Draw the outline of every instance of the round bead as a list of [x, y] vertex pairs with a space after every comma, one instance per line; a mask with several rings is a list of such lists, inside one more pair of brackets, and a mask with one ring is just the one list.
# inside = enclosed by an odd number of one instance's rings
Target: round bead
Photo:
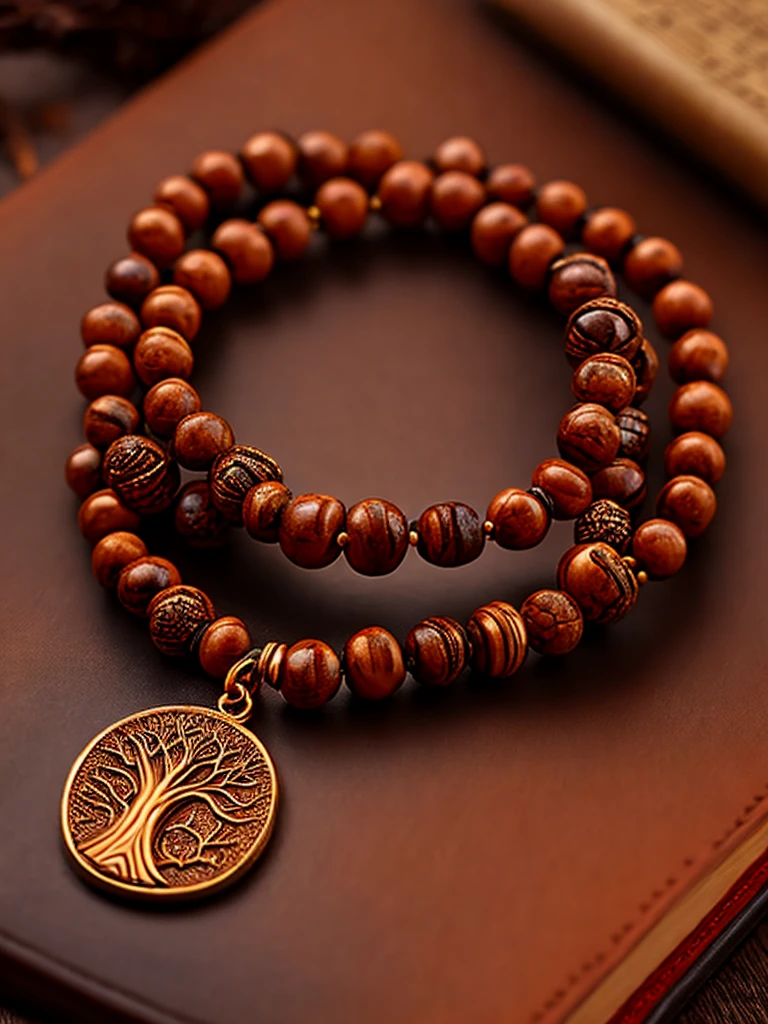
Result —
[[624, 559], [609, 545], [598, 542], [574, 546], [564, 553], [558, 565], [557, 574], [558, 587], [568, 593], [578, 604], [586, 620], [601, 624], [616, 622], [627, 614], [635, 603], [638, 592], [638, 585], [635, 577]]
[[722, 437], [731, 426], [733, 415], [732, 404], [727, 394], [717, 385], [708, 381], [694, 381], [681, 385], [672, 397], [669, 408], [669, 420], [676, 429], [684, 431], [698, 431], [709, 434], [716, 438]]
[[678, 383], [701, 380], [718, 382], [724, 377], [729, 361], [728, 349], [720, 337], [712, 332], [704, 329], [693, 329], [682, 335], [672, 346], [669, 356], [669, 368], [672, 378]]
[[433, 163], [438, 172], [459, 171], [476, 177], [484, 172], [486, 164], [485, 154], [479, 144], [473, 139], [463, 136], [455, 136], [443, 141], [437, 148], [433, 157]]
[[242, 445], [235, 445], [230, 450], [219, 455], [212, 465], [209, 475], [212, 499], [216, 507], [232, 522], [238, 525], [243, 525], [243, 502], [250, 488], [266, 480], [282, 480], [282, 472], [278, 464], [269, 456], [254, 447]]
[[633, 367], [636, 373], [637, 381], [637, 388], [633, 400], [639, 405], [647, 399], [651, 391], [659, 369], [659, 360], [655, 349], [647, 339], [643, 338], [641, 345], [633, 360]]
[[548, 459], [541, 463], [533, 473], [532, 484], [546, 493], [552, 502], [553, 508], [553, 518], [560, 520], [574, 518], [581, 514], [592, 502], [592, 486], [588, 477], [582, 470], [568, 462], [560, 459]]
[[383, 499], [369, 498], [356, 503], [347, 512], [345, 529], [348, 535], [348, 541], [344, 549], [345, 556], [350, 566], [357, 572], [367, 576], [377, 576], [387, 574], [395, 570], [403, 561], [409, 545], [409, 523], [402, 511], [393, 504]]
[[616, 422], [619, 429], [621, 438], [619, 452], [619, 457], [631, 459], [637, 463], [641, 463], [647, 458], [650, 442], [650, 422], [648, 416], [641, 410], [630, 406], [622, 410], [616, 417]]
[[674, 575], [684, 564], [687, 551], [686, 539], [681, 529], [675, 523], [662, 519], [650, 519], [639, 526], [635, 532], [632, 543], [632, 554], [651, 578], [662, 579]]
[[86, 438], [94, 447], [104, 449], [120, 436], [135, 432], [139, 423], [139, 415], [135, 406], [125, 398], [114, 395], [104, 395], [91, 402], [84, 415], [84, 431]]
[[137, 435], [127, 435], [116, 440], [105, 452], [102, 469], [104, 479], [108, 487], [112, 488], [127, 507], [140, 514], [152, 514], [160, 512], [170, 506], [178, 486], [179, 478], [178, 466], [170, 460], [161, 446], [151, 439]]
[[214, 233], [211, 240], [211, 246], [219, 252], [227, 262], [233, 279], [237, 284], [246, 285], [258, 283], [267, 277], [274, 264], [274, 249], [265, 232], [250, 222], [243, 219], [234, 218], [223, 222]]
[[175, 285], [166, 285], [157, 288], [149, 294], [142, 304], [140, 313], [142, 322], [145, 328], [160, 327], [167, 327], [178, 332], [189, 342], [193, 340], [200, 328], [202, 316], [200, 307], [193, 295], [185, 288]]
[[414, 227], [424, 222], [428, 212], [431, 188], [434, 178], [433, 172], [424, 164], [417, 161], [401, 160], [390, 167], [384, 174], [379, 182], [378, 195], [382, 205], [381, 210], [383, 215], [389, 222], [398, 227]]
[[275, 192], [285, 187], [295, 173], [298, 156], [296, 145], [283, 135], [274, 131], [262, 131], [251, 136], [243, 145], [240, 156], [248, 177], [256, 188], [264, 192]]
[[343, 659], [345, 679], [351, 691], [359, 697], [370, 700], [378, 700], [388, 697], [398, 689], [404, 680], [406, 675], [402, 651], [395, 637], [382, 627], [372, 626], [358, 632], [346, 642]]
[[90, 444], [83, 444], [74, 449], [68, 458], [65, 469], [65, 476], [68, 485], [78, 497], [84, 498], [91, 494], [99, 488], [101, 480], [100, 468], [102, 456], [100, 451]]
[[646, 477], [640, 466], [632, 460], [624, 458], [617, 458], [614, 462], [601, 470], [592, 477], [592, 487], [595, 498], [605, 498], [615, 502], [625, 508], [632, 509], [641, 503], [645, 497], [647, 490]]
[[489, 198], [519, 206], [525, 206], [531, 201], [536, 184], [534, 175], [527, 166], [517, 163], [510, 163], [497, 166], [490, 173], [486, 181], [486, 188]]
[[648, 299], [652, 298], [662, 287], [680, 276], [683, 270], [683, 260], [679, 249], [668, 240], [658, 237], [649, 237], [641, 240], [629, 250], [625, 258], [623, 271], [626, 282], [638, 294]]
[[173, 279], [175, 284], [185, 288], [193, 294], [204, 310], [216, 309], [223, 305], [229, 296], [231, 288], [231, 276], [226, 264], [218, 254], [202, 249], [193, 249], [183, 254], [175, 264], [173, 270]]
[[480, 518], [474, 510], [465, 504], [457, 502], [447, 502], [430, 506], [419, 517], [416, 527], [418, 538], [417, 548], [421, 556], [432, 564], [443, 567], [455, 567], [469, 563], [479, 557], [483, 549], [485, 537]]
[[582, 231], [582, 240], [587, 249], [613, 263], [617, 262], [635, 235], [636, 227], [634, 219], [626, 211], [611, 207], [605, 207], [594, 210], [587, 215]]
[[676, 523], [687, 538], [697, 537], [705, 531], [714, 516], [716, 509], [716, 499], [713, 489], [703, 480], [693, 475], [680, 475], [671, 479], [660, 492], [657, 499], [656, 510], [658, 516]]
[[556, 179], [541, 186], [536, 197], [536, 209], [540, 220], [552, 227], [564, 237], [571, 236], [587, 209], [587, 197], [583, 190], [573, 182]]
[[174, 530], [191, 547], [197, 549], [210, 549], [219, 547], [226, 541], [229, 530], [229, 521], [213, 504], [209, 484], [205, 481], [198, 480], [186, 484], [179, 493], [174, 510]]
[[348, 155], [348, 173], [358, 180], [367, 188], [373, 188], [385, 172], [394, 164], [403, 158], [402, 147], [396, 138], [387, 132], [379, 130], [367, 130], [358, 135], [351, 144]]
[[596, 354], [586, 359], [574, 371], [571, 384], [573, 393], [579, 401], [587, 403], [596, 403], [615, 413], [628, 406], [634, 396], [637, 384], [635, 372], [631, 364], [621, 356], [608, 352]]
[[201, 409], [201, 402], [198, 393], [188, 382], [179, 378], [167, 378], [152, 386], [144, 397], [143, 410], [146, 425], [157, 436], [164, 439], [171, 437], [181, 419]]
[[406, 667], [417, 681], [428, 686], [447, 686], [456, 680], [468, 663], [470, 651], [467, 635], [461, 624], [450, 617], [430, 617], [417, 624], [408, 633], [405, 645]]
[[181, 584], [166, 589], [155, 595], [148, 606], [149, 630], [152, 641], [161, 652], [169, 656], [181, 657], [190, 653], [191, 646], [203, 627], [212, 621], [215, 616], [213, 604], [205, 593], [197, 588]]
[[593, 473], [610, 464], [616, 457], [620, 442], [620, 432], [613, 415], [601, 405], [593, 403], [584, 403], [574, 407], [566, 413], [560, 421], [557, 437], [558, 448], [563, 458], [589, 473]]
[[642, 324], [633, 310], [625, 304], [615, 299], [605, 297], [590, 301], [572, 313], [565, 328], [565, 352], [570, 363], [576, 367], [585, 359], [599, 352], [611, 352], [621, 356], [631, 362], [642, 344]]
[[233, 154], [220, 150], [208, 150], [196, 156], [189, 175], [206, 191], [213, 206], [220, 208], [232, 207], [239, 200], [244, 181], [244, 176], [241, 163]]
[[299, 162], [299, 173], [303, 181], [310, 187], [315, 188], [329, 179], [346, 173], [348, 158], [348, 147], [342, 139], [327, 131], [315, 130], [304, 133], [298, 140]]
[[172, 446], [173, 456], [183, 468], [194, 471], [207, 470], [218, 455], [232, 447], [234, 443], [234, 434], [226, 420], [212, 413], [206, 412], [196, 412], [187, 416], [179, 422], [174, 433]]
[[551, 264], [563, 252], [565, 245], [563, 238], [550, 226], [538, 223], [529, 225], [520, 230], [513, 240], [509, 252], [509, 266], [511, 275], [517, 284], [529, 290], [538, 290], [543, 288]]
[[106, 302], [92, 308], [85, 315], [81, 323], [81, 336], [86, 347], [98, 343], [113, 345], [119, 348], [128, 348], [135, 342], [141, 332], [141, 325], [134, 311], [127, 305], [117, 302]]
[[117, 531], [135, 531], [140, 523], [140, 517], [122, 503], [117, 494], [111, 489], [103, 489], [93, 493], [85, 499], [78, 512], [78, 526], [83, 537], [92, 545], [108, 534]]
[[144, 557], [148, 554], [146, 546], [142, 540], [134, 533], [122, 531], [117, 531], [108, 534], [99, 540], [92, 551], [92, 571], [95, 578], [104, 588], [113, 589], [117, 584], [119, 575], [125, 567], [137, 559]]
[[479, 210], [472, 221], [471, 240], [473, 250], [480, 260], [489, 265], [502, 265], [507, 262], [512, 241], [528, 222], [527, 217], [516, 207], [508, 203], [500, 202], [493, 202]]
[[660, 331], [668, 337], [675, 339], [691, 329], [707, 327], [713, 314], [713, 307], [709, 295], [700, 287], [686, 280], [676, 280], [667, 285], [658, 292], [653, 303], [653, 313]]
[[489, 504], [485, 519], [493, 525], [493, 539], [500, 547], [511, 550], [521, 550], [534, 547], [544, 539], [550, 526], [550, 515], [548, 509], [535, 495], [517, 488], [508, 488], [498, 493]]
[[551, 266], [548, 291], [550, 301], [558, 313], [567, 316], [590, 300], [606, 297], [616, 297], [616, 284], [612, 273], [606, 261], [600, 257], [581, 253], [563, 257]]
[[108, 267], [105, 277], [105, 286], [108, 294], [118, 301], [131, 305], [139, 305], [147, 294], [160, 284], [160, 275], [154, 264], [145, 256], [139, 253], [133, 252], [128, 256], [118, 259]]
[[285, 653], [281, 677], [281, 693], [288, 704], [296, 709], [307, 710], [316, 709], [331, 700], [338, 690], [341, 680], [341, 667], [339, 658], [329, 646], [321, 641], [308, 639], [292, 645]]
[[136, 386], [136, 379], [130, 361], [125, 352], [114, 346], [102, 344], [94, 344], [88, 348], [77, 363], [75, 376], [77, 387], [86, 398], [91, 401], [103, 395], [111, 394], [126, 397], [130, 396]]
[[174, 213], [188, 232], [195, 231], [203, 227], [208, 217], [210, 206], [208, 195], [200, 185], [185, 175], [173, 175], [162, 180], [156, 188], [153, 199], [157, 205], [166, 207]]
[[243, 517], [245, 529], [252, 538], [265, 543], [278, 543], [280, 520], [286, 507], [292, 499], [292, 493], [282, 482], [275, 480], [268, 480], [254, 486], [247, 492], [243, 505]]
[[177, 216], [168, 209], [158, 206], [142, 209], [131, 219], [128, 230], [128, 241], [132, 248], [148, 258], [159, 267], [163, 268], [171, 265], [184, 252], [185, 238], [183, 225]]
[[181, 584], [181, 576], [177, 568], [169, 561], [163, 558], [148, 556], [144, 556], [127, 565], [120, 573], [117, 585], [117, 596], [122, 606], [131, 613], [145, 618], [151, 600], [161, 591]]
[[725, 471], [726, 459], [722, 448], [714, 438], [707, 434], [692, 430], [677, 437], [665, 448], [664, 459], [665, 471], [668, 477], [687, 475], [699, 477], [711, 485], [719, 481]]
[[456, 170], [448, 170], [438, 175], [433, 182], [430, 193], [430, 209], [438, 224], [449, 230], [460, 230], [468, 226], [485, 200], [485, 190], [482, 184], [474, 177], [462, 171]]
[[201, 636], [197, 650], [198, 660], [203, 671], [215, 678], [223, 679], [233, 665], [243, 657], [252, 647], [251, 637], [247, 627], [242, 620], [234, 616], [224, 616], [213, 621]]
[[263, 207], [258, 216], [258, 222], [271, 240], [278, 258], [284, 261], [292, 261], [302, 256], [308, 246], [311, 234], [311, 223], [304, 209], [292, 200], [276, 200]]
[[159, 326], [144, 331], [136, 345], [133, 355], [134, 368], [141, 381], [148, 387], [168, 378], [177, 378], [186, 379], [191, 375], [194, 364], [194, 358], [190, 347], [182, 335], [171, 328]]
[[283, 511], [279, 528], [279, 542], [282, 551], [291, 562], [304, 568], [322, 568], [332, 563], [342, 551], [338, 543], [338, 535], [345, 527], [345, 507], [337, 498], [320, 494], [304, 494], [292, 499]]
[[502, 601], [494, 601], [475, 610], [468, 620], [467, 631], [471, 647], [472, 665], [478, 672], [491, 678], [508, 678], [515, 674], [524, 663], [528, 651], [527, 632], [522, 616], [512, 605]]
[[576, 648], [582, 637], [584, 625], [584, 619], [580, 608], [570, 595], [561, 590], [552, 590], [542, 589], [525, 598], [520, 610], [526, 628], [529, 646], [540, 655], [549, 656], [561, 656], [569, 653]]
[[320, 186], [315, 196], [315, 204], [320, 211], [325, 229], [329, 236], [336, 239], [347, 239], [359, 233], [365, 225], [367, 219], [369, 197], [363, 186], [351, 178], [337, 177], [328, 180]]
[[608, 544], [621, 554], [625, 552], [632, 535], [631, 517], [628, 512], [614, 501], [606, 499], [598, 499], [591, 504], [587, 510], [578, 517], [574, 525], [574, 538], [576, 543], [580, 544], [600, 541]]

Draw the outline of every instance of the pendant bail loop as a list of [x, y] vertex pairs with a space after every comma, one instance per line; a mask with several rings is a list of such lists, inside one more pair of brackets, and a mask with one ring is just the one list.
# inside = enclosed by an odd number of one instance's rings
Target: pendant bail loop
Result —
[[232, 688], [221, 693], [218, 699], [217, 704], [219, 711], [235, 721], [242, 724], [250, 718], [253, 710], [253, 699], [245, 686], [238, 680]]

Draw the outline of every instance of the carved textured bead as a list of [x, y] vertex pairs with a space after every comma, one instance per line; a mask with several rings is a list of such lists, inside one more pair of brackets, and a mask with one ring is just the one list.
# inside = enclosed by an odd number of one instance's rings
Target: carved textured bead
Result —
[[254, 447], [243, 445], [236, 445], [217, 457], [212, 466], [209, 475], [212, 499], [217, 508], [232, 522], [242, 526], [243, 501], [250, 488], [266, 480], [282, 480], [282, 472], [278, 464], [269, 456]]
[[581, 609], [586, 620], [602, 624], [618, 621], [630, 611], [637, 599], [638, 584], [628, 565], [614, 549], [604, 542], [575, 545], [564, 553], [558, 565], [557, 572], [558, 587], [572, 596]]
[[102, 468], [103, 477], [108, 486], [113, 489], [127, 507], [140, 514], [153, 514], [165, 510], [172, 502], [179, 483], [179, 472], [177, 464], [169, 459], [162, 447], [155, 441], [139, 435], [126, 435], [113, 442], [105, 453]]
[[570, 653], [580, 642], [583, 632], [584, 622], [581, 610], [572, 597], [563, 591], [543, 589], [529, 595], [523, 603], [520, 610], [527, 629], [529, 646], [539, 654], [549, 656], [560, 656]]
[[383, 499], [369, 498], [356, 503], [347, 511], [346, 528], [349, 538], [344, 550], [345, 557], [352, 568], [363, 575], [376, 576], [390, 573], [400, 565], [408, 549], [409, 539], [408, 521], [403, 512], [392, 503]]
[[611, 298], [599, 298], [586, 303], [572, 313], [565, 328], [565, 353], [572, 365], [577, 366], [585, 359], [599, 352], [614, 352], [631, 362], [642, 344], [642, 325], [636, 313], [626, 304]]
[[275, 480], [267, 480], [253, 487], [247, 492], [243, 506], [243, 516], [245, 528], [250, 536], [263, 543], [276, 543], [279, 538], [279, 529], [282, 513], [293, 497], [291, 492], [282, 482]]
[[494, 601], [475, 610], [468, 621], [467, 629], [472, 651], [472, 664], [481, 673], [492, 678], [508, 678], [515, 674], [525, 661], [528, 648], [526, 626], [520, 614], [512, 605], [502, 601]]
[[470, 651], [466, 632], [460, 623], [450, 617], [430, 617], [415, 625], [407, 635], [405, 646], [406, 667], [417, 681], [429, 686], [445, 686], [455, 681], [467, 665]]
[[631, 518], [628, 512], [615, 502], [607, 499], [599, 499], [591, 504], [588, 509], [577, 518], [574, 528], [574, 537], [577, 544], [601, 541], [608, 544], [621, 554], [625, 552], [632, 534]]
[[189, 654], [193, 642], [203, 627], [215, 619], [214, 605], [204, 592], [196, 588], [182, 584], [163, 590], [154, 597], [148, 606], [149, 627], [151, 638], [159, 650], [166, 655], [180, 657]]
[[485, 536], [480, 518], [474, 510], [465, 504], [457, 502], [447, 502], [434, 505], [425, 510], [419, 518], [416, 527], [418, 535], [418, 551], [425, 560], [435, 565], [446, 567], [454, 567], [466, 564], [477, 558], [483, 550]]
[[637, 463], [641, 463], [647, 458], [650, 442], [650, 422], [648, 416], [642, 410], [629, 406], [621, 411], [615, 419], [620, 431], [620, 438], [619, 457], [630, 459]]
[[338, 690], [341, 680], [341, 669], [340, 660], [334, 651], [322, 641], [307, 639], [292, 645], [285, 653], [281, 684], [281, 693], [288, 704], [298, 709], [309, 710], [317, 708], [328, 702]]

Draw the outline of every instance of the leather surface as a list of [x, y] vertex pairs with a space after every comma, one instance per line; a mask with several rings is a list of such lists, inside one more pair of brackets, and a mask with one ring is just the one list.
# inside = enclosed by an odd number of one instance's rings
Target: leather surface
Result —
[[[768, 245], [757, 219], [539, 60], [473, 4], [457, 0], [392, 0], [388, 5], [276, 0], [127, 107], [119, 116], [0, 207], [3, 579], [0, 744], [0, 944], [34, 1002], [51, 993], [82, 1011], [87, 996], [141, 1020], [323, 1022], [558, 1021], [731, 838], [760, 814], [768, 778], [765, 742], [766, 615], [764, 278]], [[464, 131], [481, 139], [492, 161], [523, 159], [541, 178], [573, 177], [595, 201], [629, 207], [643, 232], [666, 234], [682, 247], [690, 276], [711, 291], [733, 359], [727, 383], [736, 408], [717, 520], [677, 579], [646, 588], [634, 613], [616, 629], [594, 634], [574, 657], [550, 665], [532, 657], [519, 678], [500, 686], [469, 680], [438, 696], [409, 685], [387, 706], [363, 707], [340, 697], [325, 713], [300, 717], [270, 698], [254, 724], [279, 768], [283, 798], [276, 835], [258, 868], [230, 894], [207, 904], [156, 912], [110, 901], [86, 888], [68, 868], [58, 839], [58, 803], [66, 772], [81, 747], [108, 722], [154, 703], [214, 701], [216, 685], [155, 653], [142, 623], [128, 618], [94, 583], [61, 468], [79, 438], [82, 403], [72, 384], [80, 315], [101, 297], [102, 269], [125, 249], [124, 226], [162, 175], [184, 169], [205, 146], [237, 147], [255, 127], [279, 126], [293, 133], [321, 125], [348, 137], [371, 124], [393, 129], [411, 155], [427, 155], [444, 136]], [[293, 490], [334, 493], [348, 504], [370, 494], [387, 496], [413, 516], [432, 501], [457, 498], [481, 509], [502, 486], [526, 485], [537, 462], [553, 454], [556, 423], [571, 400], [559, 320], [475, 263], [459, 244], [425, 238], [380, 237], [319, 252], [209, 318], [196, 344], [196, 382], [207, 406], [230, 419], [239, 438], [277, 457]], [[464, 570], [438, 570], [412, 557], [389, 579], [355, 577], [343, 561], [322, 572], [304, 572], [240, 534], [224, 554], [193, 558], [168, 546], [188, 581], [206, 587], [221, 612], [243, 615], [258, 641], [318, 636], [338, 646], [357, 628], [377, 621], [401, 636], [426, 613], [462, 618], [491, 598], [514, 600], [551, 581], [559, 554], [572, 540], [565, 523], [537, 550], [521, 555], [492, 549]], [[671, 384], [661, 379], [649, 408], [657, 427], [652, 461], [657, 488]]]

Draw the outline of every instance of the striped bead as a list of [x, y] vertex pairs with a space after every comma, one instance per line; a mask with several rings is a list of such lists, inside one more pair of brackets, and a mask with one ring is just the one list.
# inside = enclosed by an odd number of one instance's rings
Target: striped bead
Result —
[[442, 567], [454, 567], [466, 564], [477, 558], [482, 551], [485, 538], [480, 517], [472, 508], [460, 502], [448, 502], [434, 505], [425, 510], [419, 518], [416, 527], [418, 538], [417, 550], [426, 561]]
[[520, 613], [511, 605], [502, 601], [494, 601], [475, 610], [469, 619], [467, 628], [472, 650], [472, 664], [477, 671], [492, 678], [508, 678], [515, 674], [525, 661], [528, 647], [526, 626]]
[[446, 686], [455, 681], [467, 665], [469, 654], [469, 642], [465, 631], [461, 624], [452, 618], [444, 617], [430, 617], [419, 623], [410, 630], [405, 642], [406, 667], [417, 681], [428, 686]]

